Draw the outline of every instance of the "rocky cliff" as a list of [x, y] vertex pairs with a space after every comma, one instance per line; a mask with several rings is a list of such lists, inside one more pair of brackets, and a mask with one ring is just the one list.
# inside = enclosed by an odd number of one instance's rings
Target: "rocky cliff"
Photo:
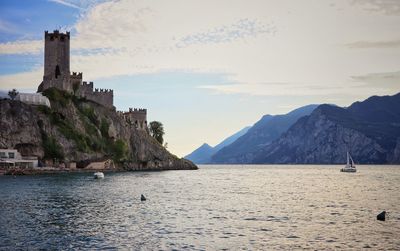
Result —
[[178, 158], [171, 154], [145, 131], [136, 129], [133, 125], [128, 124], [125, 119], [115, 111], [93, 102], [53, 89], [49, 89], [44, 93], [51, 100], [51, 108], [43, 106], [32, 106], [18, 101], [0, 100], [0, 148], [16, 148], [24, 155], [37, 156], [42, 160], [56, 160], [60, 162], [77, 162], [78, 166], [91, 161], [110, 158], [121, 168], [132, 170], [159, 170], [182, 169], [198, 169], [193, 163], [187, 160]]
[[325, 164], [337, 164], [346, 162], [346, 152], [349, 151], [357, 163], [367, 164], [372, 163], [380, 164], [393, 163], [400, 164], [400, 93], [394, 96], [372, 97], [362, 102], [357, 102], [347, 108], [342, 108], [329, 105], [322, 105], [317, 108], [309, 115], [300, 119], [285, 133], [281, 137], [274, 141], [269, 145], [258, 151], [252, 163], [291, 163], [295, 164], [299, 163], [312, 164], [320, 163]]
[[298, 120], [300, 118], [311, 113], [318, 105], [306, 105], [308, 106], [301, 107], [283, 115], [265, 115], [247, 131], [247, 133], [237, 139], [237, 140], [218, 151], [211, 157], [210, 163], [229, 164], [239, 164], [252, 163], [258, 150], [262, 149], [276, 139]]

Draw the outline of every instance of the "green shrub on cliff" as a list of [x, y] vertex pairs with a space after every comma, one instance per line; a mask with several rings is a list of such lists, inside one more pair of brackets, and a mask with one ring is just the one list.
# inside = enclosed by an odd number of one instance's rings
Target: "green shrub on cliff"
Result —
[[128, 149], [126, 144], [123, 140], [119, 139], [112, 144], [112, 152], [113, 160], [116, 162], [121, 162], [125, 160], [127, 155]]
[[64, 154], [61, 145], [59, 144], [58, 143], [54, 137], [50, 136], [48, 136], [44, 134], [42, 137], [43, 142], [44, 156], [45, 159], [54, 159], [63, 160], [64, 158]]
[[108, 137], [109, 125], [109, 124], [106, 119], [103, 118], [101, 121], [100, 127], [100, 131], [103, 137]]
[[52, 104], [57, 104], [57, 103], [63, 106], [69, 105], [68, 104], [72, 97], [73, 96], [67, 93], [68, 92], [61, 91], [55, 88], [50, 88], [46, 90], [43, 93], [44, 96], [48, 97]]
[[78, 106], [79, 111], [86, 117], [94, 124], [96, 125], [98, 124], [98, 120], [93, 108], [89, 106], [85, 107]]

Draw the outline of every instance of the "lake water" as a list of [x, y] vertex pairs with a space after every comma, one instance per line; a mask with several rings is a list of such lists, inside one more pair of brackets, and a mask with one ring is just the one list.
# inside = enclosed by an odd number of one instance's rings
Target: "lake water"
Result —
[[[196, 171], [181, 171], [106, 173], [105, 180], [94, 180], [90, 173], [10, 177], [0, 176], [0, 250], [31, 249], [121, 249], [146, 250], [253, 250], [300, 249], [321, 250], [342, 249], [400, 250], [400, 166], [360, 166], [357, 173], [339, 173], [340, 166], [202, 166]], [[386, 222], [376, 221], [376, 215], [383, 210], [390, 212]], [[139, 201], [142, 193], [149, 199], [144, 202]]]

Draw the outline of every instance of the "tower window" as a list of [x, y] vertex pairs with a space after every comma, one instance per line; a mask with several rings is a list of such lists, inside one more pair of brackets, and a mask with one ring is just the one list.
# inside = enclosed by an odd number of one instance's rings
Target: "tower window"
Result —
[[55, 69], [55, 78], [59, 78], [57, 77], [61, 75], [61, 74], [59, 66], [57, 65]]

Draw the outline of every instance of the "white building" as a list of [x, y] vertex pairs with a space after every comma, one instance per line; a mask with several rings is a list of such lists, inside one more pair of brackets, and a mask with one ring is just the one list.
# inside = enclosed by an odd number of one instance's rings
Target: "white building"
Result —
[[5, 168], [10, 167], [33, 168], [38, 167], [38, 161], [37, 157], [24, 157], [15, 149], [0, 149], [0, 167], [1, 167]]
[[16, 97], [15, 99], [28, 104], [35, 105], [44, 105], [48, 107], [50, 107], [50, 102], [48, 98], [44, 96], [40, 93], [19, 93]]

